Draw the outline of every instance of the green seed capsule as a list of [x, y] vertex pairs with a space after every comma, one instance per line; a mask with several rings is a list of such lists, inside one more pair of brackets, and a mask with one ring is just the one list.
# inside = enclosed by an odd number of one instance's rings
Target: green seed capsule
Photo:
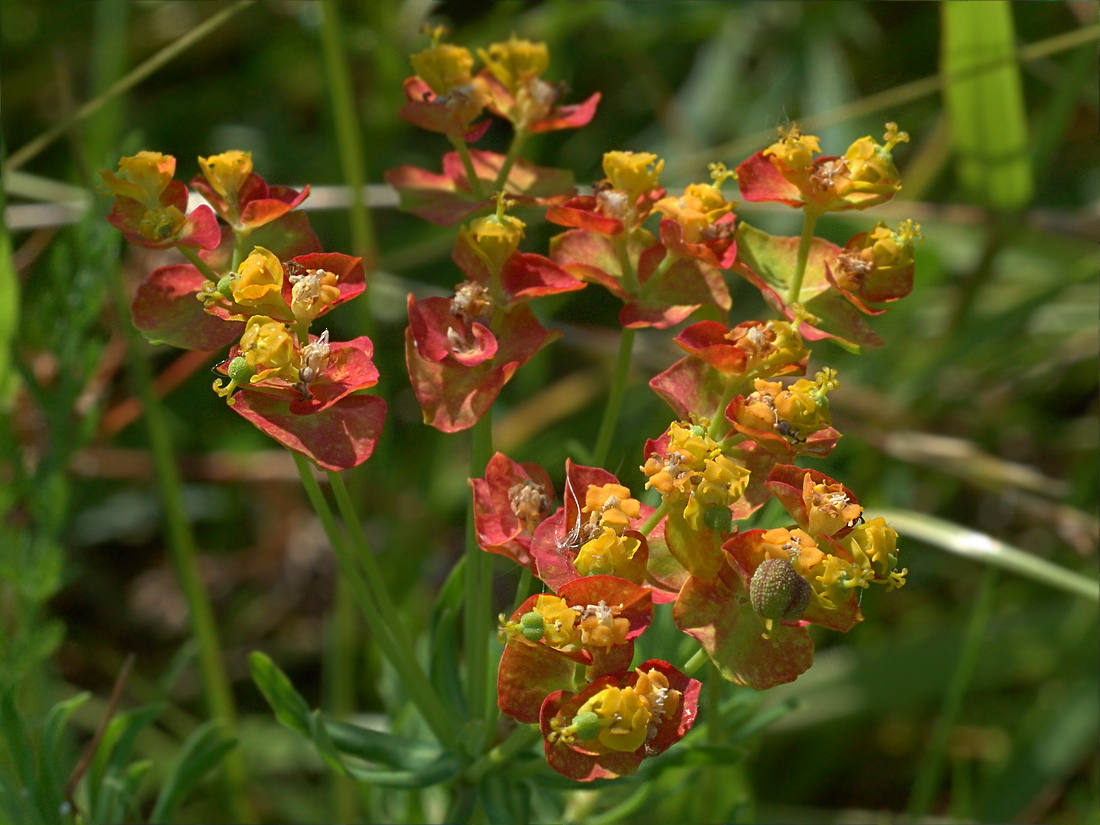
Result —
[[801, 617], [807, 607], [812, 596], [812, 589], [807, 581], [797, 573], [791, 563], [785, 559], [768, 558], [758, 567], [750, 583], [749, 592], [751, 604], [755, 612], [766, 619], [789, 621], [794, 621]]
[[229, 378], [239, 384], [247, 383], [251, 377], [255, 374], [253, 369], [249, 365], [246, 359], [242, 356], [237, 356], [230, 361], [228, 368]]
[[230, 273], [220, 279], [217, 285], [217, 290], [222, 296], [231, 301], [234, 300], [232, 289], [232, 284], [235, 278], [237, 277], [235, 273]]
[[574, 718], [572, 725], [577, 739], [582, 741], [592, 739], [599, 735], [601, 729], [600, 720], [597, 714], [587, 710], [586, 712], [579, 714]]
[[521, 634], [529, 641], [536, 642], [542, 639], [544, 631], [544, 619], [542, 615], [534, 610], [523, 615], [520, 620]]
[[724, 533], [730, 532], [732, 525], [732, 513], [728, 506], [714, 505], [705, 509], [703, 515], [703, 521], [707, 528], [715, 532]]

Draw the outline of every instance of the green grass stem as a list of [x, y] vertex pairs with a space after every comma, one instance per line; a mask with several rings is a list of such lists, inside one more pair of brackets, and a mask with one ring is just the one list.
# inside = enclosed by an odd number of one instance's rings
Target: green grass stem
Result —
[[602, 467], [607, 459], [611, 444], [621, 412], [631, 364], [635, 330], [631, 328], [624, 328], [620, 335], [620, 345], [613, 372], [609, 395], [604, 411], [593, 452], [593, 466]]
[[333, 512], [313, 475], [311, 462], [294, 452], [294, 459], [305, 491], [338, 557], [341, 575], [347, 579], [349, 587], [385, 657], [395, 669], [406, 691], [439, 741], [447, 746], [454, 746], [455, 732], [450, 719], [415, 656], [394, 605], [388, 594], [377, 563], [370, 550], [342, 480], [338, 474], [330, 473], [329, 478], [347, 530], [346, 536], [340, 531]]
[[920, 764], [914, 784], [908, 812], [911, 821], [919, 821], [928, 813], [941, 781], [950, 738], [964, 698], [980, 658], [983, 640], [992, 611], [997, 571], [994, 566], [986, 569], [971, 610], [960, 656], [948, 687], [927, 754]]
[[[228, 737], [236, 738], [238, 729], [235, 702], [224, 664], [218, 631], [210, 601], [199, 574], [196, 543], [184, 506], [182, 481], [179, 475], [165, 411], [152, 389], [152, 370], [138, 349], [139, 338], [132, 324], [122, 324], [127, 340], [130, 374], [143, 407], [145, 423], [161, 502], [164, 510], [169, 545], [177, 575], [188, 607], [192, 634], [198, 645], [198, 655], [206, 703], [212, 716], [220, 721]], [[225, 758], [225, 774], [230, 815], [235, 822], [258, 822], [249, 804], [246, 792], [247, 780], [240, 750], [234, 749]], [[116, 267], [112, 280], [119, 315], [124, 318], [129, 316], [129, 305], [121, 279], [121, 273]]]
[[40, 134], [11, 155], [3, 165], [4, 172], [20, 167], [35, 157], [60, 137], [70, 131], [73, 126], [95, 113], [108, 103], [133, 88], [182, 53], [212, 33], [243, 9], [254, 4], [247, 0], [239, 1], [221, 10], [162, 49], [134, 69], [104, 92], [88, 101], [75, 112]]
[[343, 178], [350, 191], [349, 224], [354, 253], [364, 258], [368, 269], [373, 269], [377, 257], [376, 238], [369, 210], [365, 198], [366, 171], [366, 150], [360, 125], [343, 39], [345, 30], [341, 21], [338, 3], [321, 3], [322, 24], [321, 33], [325, 72], [333, 112], [336, 141]]
[[1047, 585], [1100, 603], [1100, 581], [1068, 569], [1014, 547], [985, 534], [918, 512], [895, 510], [875, 510], [870, 516], [882, 516], [901, 536], [922, 541], [951, 553], [985, 564], [998, 567]]
[[[488, 647], [493, 624], [492, 597], [492, 556], [479, 547], [474, 525], [472, 496], [468, 496], [465, 556], [465, 583], [464, 628], [468, 699], [471, 720], [485, 722], [484, 737], [476, 737], [479, 741], [489, 735], [488, 722], [494, 715], [495, 705], [488, 673]], [[484, 475], [485, 468], [493, 453], [492, 440], [492, 408], [471, 428], [471, 448], [469, 477], [478, 478]]]

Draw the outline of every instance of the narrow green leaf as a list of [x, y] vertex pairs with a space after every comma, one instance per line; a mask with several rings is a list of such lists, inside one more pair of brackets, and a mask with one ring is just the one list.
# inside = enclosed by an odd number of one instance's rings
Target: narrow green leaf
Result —
[[90, 769], [84, 780], [87, 785], [91, 802], [90, 806], [97, 820], [102, 822], [113, 821], [110, 816], [94, 813], [114, 810], [118, 782], [129, 759], [138, 734], [156, 719], [163, 710], [163, 703], [155, 703], [118, 715], [110, 721], [100, 741]]
[[178, 757], [163, 784], [148, 820], [150, 824], [172, 822], [183, 799], [200, 780], [221, 761], [225, 754], [237, 745], [235, 740], [222, 738], [222, 732], [218, 720], [209, 720], [195, 729], [183, 744]]
[[58, 773], [63, 764], [64, 735], [72, 714], [90, 698], [91, 693], [85, 692], [54, 704], [47, 715], [38, 756], [39, 766], [39, 780], [44, 792], [50, 794], [48, 804], [51, 809], [57, 809], [63, 801], [62, 792], [69, 776]]
[[347, 774], [357, 781], [369, 784], [395, 788], [414, 789], [424, 788], [450, 781], [461, 773], [462, 765], [455, 756], [444, 754], [434, 762], [422, 769], [414, 771], [384, 771], [365, 768], [352, 764], [346, 764]]
[[1100, 581], [1049, 562], [980, 532], [917, 512], [896, 510], [876, 510], [873, 515], [883, 517], [904, 538], [913, 538], [975, 561], [992, 565], [1100, 603]]
[[439, 759], [443, 752], [438, 746], [410, 738], [377, 731], [347, 723], [329, 721], [325, 723], [326, 732], [334, 747], [341, 752], [371, 762], [379, 763], [396, 769], [413, 771], [422, 769]]
[[270, 658], [261, 652], [255, 651], [249, 655], [249, 664], [253, 679], [271, 707], [280, 723], [297, 732], [307, 739], [311, 739], [310, 716], [309, 706], [296, 690], [290, 680], [274, 663]]
[[942, 4], [943, 42], [942, 68], [947, 77], [945, 104], [950, 117], [960, 180], [974, 201], [995, 209], [1008, 210], [1023, 208], [1032, 198], [1033, 187], [1026, 118], [1018, 64], [1016, 60], [1011, 4], [1002, 0], [980, 3], [951, 2]]

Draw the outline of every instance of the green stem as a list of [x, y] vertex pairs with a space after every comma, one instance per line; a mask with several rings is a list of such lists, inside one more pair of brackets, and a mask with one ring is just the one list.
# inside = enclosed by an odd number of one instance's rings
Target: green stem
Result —
[[[130, 373], [142, 405], [161, 503], [164, 509], [169, 544], [174, 564], [188, 608], [192, 633], [198, 646], [198, 655], [206, 703], [210, 714], [220, 722], [229, 738], [236, 738], [238, 734], [236, 706], [222, 657], [220, 640], [212, 608], [198, 569], [196, 542], [185, 510], [182, 481], [179, 475], [167, 419], [162, 405], [152, 389], [153, 380], [148, 363], [139, 351], [136, 330], [129, 324], [123, 324], [129, 351]], [[244, 765], [239, 749], [234, 749], [225, 758], [225, 771], [231, 819], [238, 822], [258, 821], [248, 802]], [[113, 286], [119, 313], [127, 318], [130, 307], [116, 269]]]
[[187, 247], [181, 246], [177, 248], [201, 274], [216, 285], [218, 284], [220, 277], [206, 262], [202, 260], [194, 250]]
[[[327, 706], [334, 719], [342, 721], [352, 714], [356, 706], [356, 678], [359, 643], [359, 637], [354, 595], [346, 577], [338, 577], [335, 587], [335, 598], [328, 622], [323, 676], [327, 695]], [[334, 821], [351, 822], [357, 818], [357, 792], [355, 782], [333, 771], [329, 777]]]
[[314, 476], [309, 460], [293, 452], [294, 459], [306, 493], [337, 555], [341, 572], [381, 648], [384, 656], [394, 668], [410, 698], [440, 742], [449, 747], [453, 746], [456, 736], [451, 720], [415, 657], [380, 574], [377, 563], [368, 547], [340, 476], [330, 472], [329, 478], [348, 531], [347, 538], [338, 528], [335, 517]]
[[610, 391], [593, 452], [593, 465], [601, 468], [607, 458], [611, 443], [621, 411], [630, 367], [635, 333], [633, 328], [623, 328], [620, 337], [620, 345], [612, 379]]
[[[492, 701], [488, 676], [488, 645], [492, 625], [491, 555], [483, 551], [478, 544], [473, 516], [472, 496], [468, 502], [465, 556], [465, 583], [464, 629], [469, 707], [471, 720], [489, 720], [496, 705]], [[492, 412], [491, 407], [472, 429], [469, 478], [483, 477], [485, 468], [492, 455]]]
[[534, 725], [523, 725], [514, 729], [505, 740], [491, 750], [481, 756], [466, 769], [462, 777], [474, 784], [487, 774], [503, 765], [516, 754], [530, 746], [541, 737], [540, 729]]
[[511, 169], [518, 158], [528, 137], [528, 133], [518, 129], [514, 134], [503, 164], [493, 184], [493, 191], [503, 191], [508, 179]]
[[[336, 138], [343, 178], [350, 191], [349, 223], [353, 248], [356, 254], [366, 261], [368, 270], [373, 270], [377, 252], [375, 233], [365, 198], [366, 171], [364, 159], [367, 154], [361, 130], [348, 65], [338, 4], [333, 2], [321, 5], [322, 21], [321, 36], [328, 90], [333, 110]], [[365, 323], [364, 332], [372, 336], [373, 319], [368, 306], [360, 304], [360, 316]], [[369, 292], [362, 300], [368, 300]]]
[[687, 662], [681, 670], [686, 675], [690, 676], [700, 667], [708, 661], [709, 657], [704, 649], [700, 648]]
[[786, 304], [798, 303], [800, 296], [809, 254], [819, 213], [804, 207], [804, 222], [796, 264], [796, 268], [789, 286]]
[[744, 384], [742, 380], [738, 380], [731, 376], [726, 376], [722, 396], [717, 407], [714, 420], [710, 422], [707, 434], [711, 439], [717, 439], [723, 430], [729, 431], [731, 426], [726, 417], [726, 409], [738, 391]]
[[476, 200], [484, 200], [486, 197], [482, 183], [477, 176], [470, 154], [468, 146], [465, 141], [460, 138], [452, 138], [452, 143], [456, 150], [461, 160], [468, 179], [470, 190]]
[[927, 755], [921, 763], [914, 785], [909, 805], [909, 820], [915, 822], [922, 820], [928, 812], [941, 780], [950, 736], [967, 690], [980, 658], [984, 635], [991, 616], [997, 571], [994, 566], [987, 566], [977, 595], [974, 600], [959, 659], [957, 663], [935, 727]]
[[648, 536], [649, 534], [665, 516], [670, 509], [670, 503], [666, 500], [662, 500], [661, 504], [657, 507], [651, 515], [642, 526], [639, 531], [643, 535]]

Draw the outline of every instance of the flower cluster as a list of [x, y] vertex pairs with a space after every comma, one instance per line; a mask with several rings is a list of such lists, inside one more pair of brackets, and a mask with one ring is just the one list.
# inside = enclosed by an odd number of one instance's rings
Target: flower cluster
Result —
[[[891, 198], [901, 185], [890, 151], [908, 138], [890, 123], [883, 146], [863, 137], [841, 157], [820, 157], [819, 140], [793, 127], [734, 171], [712, 164], [710, 182], [691, 184], [672, 196], [659, 184], [665, 161], [646, 152], [607, 152], [594, 190], [545, 203], [547, 220], [566, 229], [550, 241], [551, 272], [605, 288], [622, 301], [621, 327], [671, 328], [704, 306], [723, 312], [731, 307], [724, 272], [735, 273], [757, 288], [778, 317], [729, 325], [711, 319], [687, 325], [674, 339], [686, 356], [649, 382], [677, 416], [660, 436], [645, 443], [641, 468], [652, 507], [605, 469], [566, 462], [560, 507], [552, 509], [555, 491], [545, 469], [495, 454], [482, 477], [472, 480], [476, 537], [483, 550], [509, 558], [541, 580], [544, 589], [499, 621], [505, 647], [498, 674], [498, 706], [521, 723], [539, 723], [549, 766], [581, 782], [633, 773], [644, 758], [661, 752], [688, 732], [696, 716], [699, 683], [666, 661], [634, 662], [635, 639], [648, 627], [653, 608], [670, 603], [674, 622], [698, 642], [724, 678], [761, 690], [794, 680], [813, 663], [809, 624], [845, 632], [861, 620], [860, 595], [869, 586], [902, 587], [907, 570], [898, 568], [897, 534], [880, 518], [867, 519], [855, 494], [837, 480], [794, 462], [829, 455], [841, 435], [833, 426], [829, 397], [841, 386], [836, 370], [824, 366], [807, 378], [811, 342], [827, 338], [853, 351], [881, 343], [865, 319], [911, 291], [918, 226], [907, 220], [894, 231], [881, 223], [839, 247], [805, 232], [802, 238], [774, 237], [739, 220], [721, 185], [735, 176], [745, 201], [778, 201], [804, 210], [809, 228], [824, 211], [868, 208]], [[458, 364], [460, 344], [496, 353], [504, 348], [502, 329], [485, 323], [506, 291], [480, 276], [463, 285], [440, 318]], [[478, 272], [492, 272], [517, 252], [499, 239], [520, 234], [498, 206], [493, 235], [462, 229], [454, 260], [469, 274], [468, 261], [480, 260]], [[447, 387], [462, 385], [455, 378], [435, 388], [473, 418], [489, 405]], [[744, 523], [774, 498], [791, 520], [767, 528]], [[413, 328], [409, 366], [428, 349]], [[463, 88], [489, 93], [466, 70]], [[424, 403], [427, 421], [446, 402]]]
[[249, 152], [232, 151], [199, 160], [201, 172], [189, 186], [208, 202], [185, 214], [189, 188], [174, 178], [176, 158], [147, 151], [121, 160], [118, 171], [100, 173], [115, 201], [108, 219], [134, 244], [157, 249], [178, 248], [190, 262], [157, 268], [140, 285], [132, 309], [136, 326], [151, 340], [189, 349], [214, 350], [233, 343], [213, 388], [235, 411], [282, 444], [332, 471], [358, 465], [373, 453], [387, 410], [382, 398], [357, 393], [378, 383], [372, 344], [364, 335], [344, 342], [330, 340], [329, 331], [311, 332], [314, 322], [336, 306], [361, 294], [366, 287], [361, 259], [322, 250], [303, 213], [291, 212], [309, 193], [268, 184], [253, 171]]

